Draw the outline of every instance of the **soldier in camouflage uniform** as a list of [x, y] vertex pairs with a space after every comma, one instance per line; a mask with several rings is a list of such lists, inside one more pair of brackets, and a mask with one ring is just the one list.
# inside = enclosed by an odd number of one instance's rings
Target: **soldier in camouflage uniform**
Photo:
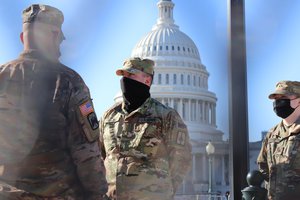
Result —
[[162, 104], [151, 97], [149, 92], [153, 77], [154, 72], [153, 70], [154, 62], [148, 59], [132, 58], [124, 61], [124, 67], [116, 71], [117, 75], [121, 75], [121, 87], [123, 95], [123, 102], [117, 103], [105, 113], [101, 121], [100, 130], [100, 141], [104, 163], [106, 170], [106, 177], [109, 189], [107, 194], [111, 199], [126, 200], [169, 200], [173, 199], [175, 193], [189, 169], [191, 162], [191, 148], [187, 128], [181, 118], [175, 110]]
[[269, 131], [265, 138], [259, 155], [257, 161], [260, 170], [263, 174], [265, 178], [268, 191], [268, 196], [270, 200], [300, 200], [300, 82], [294, 81], [281, 81], [276, 86], [276, 91], [268, 96], [270, 99], [274, 99], [273, 107], [276, 114], [283, 119], [282, 121]]
[[60, 200], [66, 199], [71, 200], [101, 200], [107, 189], [104, 172], [104, 168], [98, 141], [99, 135], [99, 125], [94, 110], [88, 87], [77, 73], [59, 62], [60, 53], [59, 48], [64, 37], [61, 28], [63, 21], [63, 13], [54, 7], [44, 5], [32, 5], [23, 11], [23, 30], [21, 37], [25, 49], [17, 59], [0, 66], [0, 199], [24, 199], [31, 200], [35, 199]]

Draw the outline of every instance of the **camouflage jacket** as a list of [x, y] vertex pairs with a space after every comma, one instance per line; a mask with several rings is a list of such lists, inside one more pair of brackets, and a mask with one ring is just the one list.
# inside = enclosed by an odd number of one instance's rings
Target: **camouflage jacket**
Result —
[[289, 127], [285, 126], [282, 122], [270, 130], [265, 138], [259, 155], [257, 161], [260, 170], [265, 177], [268, 193], [269, 199], [276, 200], [288, 199], [289, 200], [299, 199], [300, 193], [300, 125], [299, 120]]
[[76, 72], [58, 62], [51, 62], [41, 58], [38, 52], [33, 50], [29, 50], [22, 53], [19, 58], [6, 64], [0, 66], [0, 181], [16, 188], [41, 197], [60, 197], [64, 199], [102, 199], [101, 194], [106, 193], [106, 185], [103, 162], [100, 155], [98, 140], [99, 134], [98, 123], [87, 86]]
[[140, 108], [128, 114], [122, 107], [122, 103], [118, 103], [106, 112], [101, 120], [100, 131], [100, 142], [103, 152], [102, 154], [106, 170], [106, 176], [109, 186], [110, 196], [112, 199], [125, 200], [148, 200], [159, 199], [167, 200], [172, 199], [178, 187], [187, 173], [191, 164], [191, 147], [189, 141], [189, 137], [186, 126], [176, 111], [149, 97]]

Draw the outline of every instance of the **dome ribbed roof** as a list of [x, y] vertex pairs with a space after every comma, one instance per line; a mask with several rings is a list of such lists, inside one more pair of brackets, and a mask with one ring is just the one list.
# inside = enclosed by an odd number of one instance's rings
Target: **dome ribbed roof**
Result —
[[170, 53], [168, 55], [174, 55], [178, 56], [178, 54], [199, 59], [200, 58], [197, 47], [191, 38], [177, 28], [171, 27], [165, 27], [161, 26], [153, 30], [140, 40], [135, 47], [132, 52], [132, 56], [138, 56], [142, 57], [155, 54], [161, 51]]
[[158, 4], [159, 10], [159, 17], [156, 24], [151, 31], [138, 42], [132, 52], [132, 57], [143, 57], [167, 54], [165, 55], [173, 56], [173, 55], [178, 57], [182, 56], [194, 58], [200, 61], [200, 56], [197, 48], [195, 44], [191, 38], [184, 33], [180, 31], [178, 26], [174, 24], [173, 15], [173, 11], [174, 3], [171, 1], [165, 1], [161, 0]]

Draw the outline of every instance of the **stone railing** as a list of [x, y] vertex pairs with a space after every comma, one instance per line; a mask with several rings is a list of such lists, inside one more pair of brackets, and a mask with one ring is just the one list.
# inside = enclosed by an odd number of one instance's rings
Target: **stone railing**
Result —
[[223, 195], [219, 195], [211, 194], [213, 195], [206, 194], [200, 195], [200, 194], [198, 195], [176, 195], [174, 199], [175, 200], [228, 200], [231, 198], [227, 199], [227, 197]]

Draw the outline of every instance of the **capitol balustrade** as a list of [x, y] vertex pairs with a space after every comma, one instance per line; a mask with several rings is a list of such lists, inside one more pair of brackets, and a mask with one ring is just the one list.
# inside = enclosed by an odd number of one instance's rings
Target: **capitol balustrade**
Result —
[[210, 194], [212, 195], [208, 194], [198, 194], [196, 195], [176, 195], [174, 199], [175, 200], [230, 200], [230, 198], [228, 198], [224, 195]]

